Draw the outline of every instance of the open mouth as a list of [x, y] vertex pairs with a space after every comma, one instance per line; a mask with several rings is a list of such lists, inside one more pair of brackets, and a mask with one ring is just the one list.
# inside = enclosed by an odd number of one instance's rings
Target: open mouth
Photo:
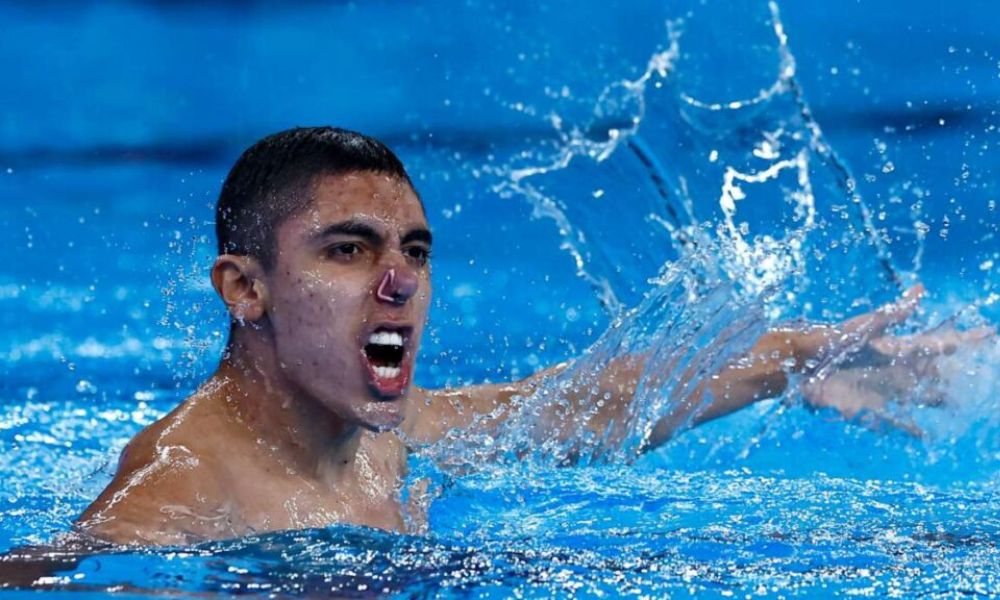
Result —
[[409, 334], [409, 328], [380, 327], [368, 335], [361, 352], [363, 360], [368, 372], [370, 385], [383, 397], [397, 397], [406, 390], [410, 376], [410, 362], [407, 355], [407, 345]]

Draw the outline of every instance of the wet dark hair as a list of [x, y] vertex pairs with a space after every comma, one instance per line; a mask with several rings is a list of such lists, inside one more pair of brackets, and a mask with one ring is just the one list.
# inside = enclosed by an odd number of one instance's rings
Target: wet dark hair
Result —
[[384, 143], [360, 133], [333, 127], [302, 127], [282, 131], [265, 137], [248, 148], [235, 163], [223, 184], [216, 208], [216, 232], [219, 254], [235, 254], [256, 257], [266, 269], [273, 267], [276, 256], [275, 232], [286, 219], [308, 206], [312, 199], [312, 184], [318, 175], [335, 175], [353, 172], [375, 172], [396, 176], [413, 187], [401, 161]]

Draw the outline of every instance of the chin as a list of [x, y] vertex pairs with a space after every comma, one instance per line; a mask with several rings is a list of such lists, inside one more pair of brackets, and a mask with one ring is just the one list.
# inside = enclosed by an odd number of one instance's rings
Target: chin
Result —
[[394, 401], [382, 401], [361, 411], [358, 421], [360, 425], [374, 432], [384, 432], [397, 428], [402, 424], [404, 417], [402, 398]]

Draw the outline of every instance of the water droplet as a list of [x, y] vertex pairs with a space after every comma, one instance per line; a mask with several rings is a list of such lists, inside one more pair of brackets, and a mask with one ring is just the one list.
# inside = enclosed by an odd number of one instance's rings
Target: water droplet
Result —
[[81, 379], [75, 386], [77, 393], [86, 394], [91, 394], [96, 393], [97, 387], [91, 382], [85, 379]]

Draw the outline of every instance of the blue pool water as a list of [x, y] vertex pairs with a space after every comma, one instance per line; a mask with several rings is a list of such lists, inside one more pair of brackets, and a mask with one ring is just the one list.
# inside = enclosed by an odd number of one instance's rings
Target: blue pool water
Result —
[[[891, 299], [917, 279], [933, 292], [903, 333], [952, 321], [964, 328], [995, 321], [1000, 101], [999, 9], [985, 1], [947, 7], [935, 2], [892, 3], [642, 2], [553, 2], [511, 7], [475, 2], [268, 5], [136, 3], [75, 5], [14, 3], [1, 7], [0, 222], [6, 243], [0, 272], [0, 552], [58, 538], [111, 478], [118, 452], [132, 435], [176, 405], [215, 365], [227, 324], [206, 278], [212, 254], [212, 208], [223, 176], [242, 148], [265, 133], [297, 124], [333, 123], [381, 136], [399, 152], [422, 192], [435, 235], [434, 302], [417, 375], [420, 385], [435, 386], [521, 378], [548, 364], [582, 355], [582, 372], [635, 347], [704, 368], [737, 355], [770, 323], [801, 317], [833, 321]], [[989, 345], [947, 357], [943, 406], [900, 404], [894, 414], [923, 430], [921, 438], [884, 425], [878, 431], [803, 407], [797, 391], [677, 436], [653, 453], [638, 453], [647, 424], [670, 403], [669, 389], [644, 387], [622, 441], [610, 448], [581, 434], [569, 445], [530, 438], [524, 418], [487, 440], [456, 435], [411, 460], [413, 473], [438, 484], [427, 533], [393, 534], [353, 526], [285, 533], [165, 550], [114, 549], [57, 557], [38, 590], [67, 593], [157, 593], [470, 596], [942, 596], [1000, 594], [1000, 410], [1000, 352]], [[580, 467], [557, 466], [571, 452], [585, 458]], [[548, 400], [526, 398], [528, 410]]]

